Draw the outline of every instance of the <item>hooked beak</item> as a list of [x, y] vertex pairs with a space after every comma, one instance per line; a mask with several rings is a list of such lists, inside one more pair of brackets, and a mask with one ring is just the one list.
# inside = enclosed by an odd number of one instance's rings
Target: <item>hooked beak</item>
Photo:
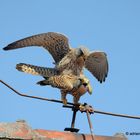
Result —
[[90, 95], [92, 94], [92, 88], [90, 84], [87, 85], [88, 90], [87, 90]]

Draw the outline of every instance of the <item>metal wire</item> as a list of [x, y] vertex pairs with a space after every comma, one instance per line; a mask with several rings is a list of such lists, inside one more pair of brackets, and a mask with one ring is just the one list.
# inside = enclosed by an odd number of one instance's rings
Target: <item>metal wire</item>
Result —
[[[26, 97], [29, 98], [37, 99], [47, 101], [60, 103], [64, 103], [62, 101], [58, 100], [45, 98], [36, 96], [32, 96], [25, 94], [23, 94], [19, 92], [12, 87], [8, 84], [1, 80], [0, 81], [0, 82], [10, 89], [15, 93], [20, 96]], [[73, 105], [75, 104], [69, 102], [66, 104]]]
[[[42, 100], [46, 101], [60, 103], [64, 103], [62, 101], [58, 100], [45, 98], [36, 96], [32, 96], [24, 94], [22, 94], [6, 83], [4, 81], [0, 80], [1, 83], [10, 89], [15, 93], [20, 96], [21, 96], [29, 98]], [[94, 113], [106, 115], [109, 115], [114, 116], [127, 118], [136, 119], [140, 119], [140, 116], [136, 116], [121, 114], [119, 114], [107, 112], [96, 110], [94, 110]], [[73, 103], [69, 102], [66, 103], [69, 105], [75, 105]]]

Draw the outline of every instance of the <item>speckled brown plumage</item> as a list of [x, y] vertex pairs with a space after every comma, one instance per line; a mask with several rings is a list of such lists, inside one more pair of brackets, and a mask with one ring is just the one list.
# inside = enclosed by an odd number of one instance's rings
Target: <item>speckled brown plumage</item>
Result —
[[7, 50], [9, 50], [21, 48], [25, 47], [34, 46], [39, 46], [44, 48], [49, 51], [53, 58], [54, 58], [55, 62], [59, 62], [69, 51], [70, 50], [67, 37], [66, 37], [63, 35], [58, 33], [48, 32], [49, 33], [44, 33], [36, 35], [31, 36], [14, 42], [10, 44], [4, 48], [2, 49]]

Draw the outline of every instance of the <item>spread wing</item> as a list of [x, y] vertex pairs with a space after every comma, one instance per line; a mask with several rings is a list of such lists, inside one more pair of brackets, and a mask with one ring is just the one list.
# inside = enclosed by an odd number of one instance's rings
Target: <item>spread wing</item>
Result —
[[95, 76], [97, 80], [101, 83], [106, 80], [104, 79], [107, 77], [108, 71], [108, 62], [106, 54], [103, 52], [92, 52], [92, 54], [91, 52], [85, 62], [85, 67]]
[[49, 33], [44, 33], [28, 37], [14, 42], [10, 44], [4, 48], [2, 49], [7, 50], [9, 50], [21, 48], [31, 46], [41, 46], [46, 49], [47, 49], [54, 59], [56, 63], [60, 61], [70, 50], [69, 44], [68, 42], [68, 38], [65, 36], [61, 34], [52, 32], [47, 32]]

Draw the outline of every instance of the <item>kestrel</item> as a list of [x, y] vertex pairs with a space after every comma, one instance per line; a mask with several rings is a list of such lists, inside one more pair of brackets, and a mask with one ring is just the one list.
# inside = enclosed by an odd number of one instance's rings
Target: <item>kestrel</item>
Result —
[[[76, 76], [72, 74], [58, 75], [57, 71], [54, 71], [56, 70], [52, 68], [48, 68], [36, 66], [28, 64], [21, 63], [16, 65], [16, 69], [20, 70], [18, 71], [23, 71], [23, 72], [35, 75], [39, 75], [44, 77], [45, 79], [46, 80], [39, 81], [37, 84], [44, 86], [45, 85], [50, 85], [57, 88], [61, 89], [61, 98], [64, 104], [68, 103], [67, 102], [66, 96], [67, 94], [71, 94], [73, 97], [73, 101], [76, 105], [77, 104], [81, 96], [85, 94], [87, 91], [90, 94], [92, 94], [92, 88], [90, 84], [90, 82], [84, 75]], [[46, 76], [47, 74], [47, 78]]]
[[67, 100], [66, 98], [67, 94], [71, 94], [73, 97], [73, 103], [76, 104], [77, 104], [81, 96], [85, 94], [87, 91], [90, 94], [92, 94], [92, 88], [89, 81], [84, 75], [80, 75], [80, 77], [78, 77], [74, 75], [69, 74], [67, 75], [59, 75], [53, 76], [49, 78], [46, 80], [45, 80], [38, 82], [38, 84], [43, 85], [50, 85], [54, 87], [56, 87], [60, 89], [61, 89], [61, 99], [65, 105], [66, 103], [67, 105]]
[[[73, 89], [79, 90], [77, 89], [84, 83], [78, 82], [81, 80], [80, 76], [83, 75], [83, 69], [84, 67], [90, 71], [96, 78], [101, 84], [104, 81], [107, 76], [108, 72], [108, 63], [106, 53], [99, 51], [91, 52], [86, 48], [82, 47], [76, 48], [71, 48], [69, 44], [68, 38], [60, 33], [48, 32], [49, 33], [45, 33], [32, 36], [16, 41], [8, 45], [8, 46], [2, 49], [7, 50], [9, 50], [26, 47], [31, 46], [39, 46], [45, 48], [52, 56], [55, 61], [55, 67], [53, 68], [46, 68], [40, 67], [36, 69], [36, 66], [31, 65], [27, 64], [17, 64], [17, 70], [37, 75], [41, 75], [46, 79], [37, 83], [41, 85], [51, 85], [51, 86], [60, 88], [61, 90], [62, 95], [63, 95], [63, 91], [67, 91], [71, 92], [72, 91], [74, 93]], [[76, 82], [69, 82], [72, 81], [70, 77], [71, 77], [76, 80], [73, 80]], [[86, 80], [83, 77], [82, 81]], [[75, 83], [77, 84], [75, 87]], [[39, 71], [42, 70], [42, 72]]]

